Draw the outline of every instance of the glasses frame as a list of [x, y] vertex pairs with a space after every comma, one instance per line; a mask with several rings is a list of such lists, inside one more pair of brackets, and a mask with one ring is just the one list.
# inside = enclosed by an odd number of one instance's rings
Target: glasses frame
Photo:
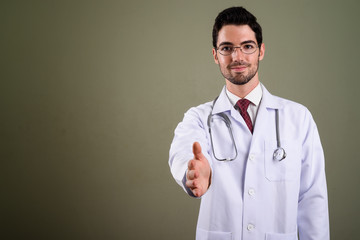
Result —
[[[229, 56], [233, 54], [236, 50], [238, 48], [239, 48], [241, 52], [247, 55], [249, 55], [255, 53], [256, 51], [259, 47], [257, 44], [252, 41], [250, 42], [255, 44], [253, 45], [257, 46], [255, 47], [253, 52], [249, 53], [244, 52], [241, 45], [245, 45], [250, 43], [249, 42], [241, 44], [240, 46], [231, 46], [233, 47], [233, 51], [231, 53], [227, 54], [226, 54], [220, 53], [222, 52], [218, 49], [222, 46], [217, 47], [216, 50], [219, 51], [220, 54], [224, 56]], [[228, 44], [223, 44], [226, 45]]]

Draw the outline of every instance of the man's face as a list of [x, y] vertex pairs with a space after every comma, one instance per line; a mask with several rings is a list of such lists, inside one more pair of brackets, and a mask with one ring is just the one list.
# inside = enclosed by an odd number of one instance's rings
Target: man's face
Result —
[[[263, 60], [265, 48], [263, 43], [260, 48], [257, 48], [255, 52], [251, 54], [246, 54], [242, 52], [239, 48], [236, 48], [234, 52], [228, 56], [224, 56], [219, 53], [219, 50], [213, 49], [213, 53], [215, 62], [219, 65], [222, 75], [229, 81], [234, 84], [239, 85], [243, 85], [247, 83], [255, 77], [258, 82], [258, 75], [257, 73], [259, 64], [259, 60]], [[253, 42], [257, 44], [255, 34], [252, 30], [248, 25], [226, 25], [221, 28], [218, 34], [217, 46], [218, 48], [225, 45], [229, 46], [233, 46], [237, 47], [247, 42]]]

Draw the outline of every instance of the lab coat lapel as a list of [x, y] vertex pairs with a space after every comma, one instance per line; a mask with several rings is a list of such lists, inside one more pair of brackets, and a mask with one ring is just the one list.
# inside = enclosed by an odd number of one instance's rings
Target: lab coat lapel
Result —
[[[263, 93], [262, 99], [260, 104], [255, 122], [255, 125], [253, 134], [253, 138], [260, 136], [264, 136], [264, 132], [268, 131], [269, 127], [273, 127], [270, 123], [269, 118], [275, 118], [269, 111], [271, 109], [281, 109], [283, 106], [282, 100], [279, 98], [270, 94], [267, 90], [263, 84], [261, 84], [262, 89]], [[225, 85], [215, 103], [212, 114], [216, 114], [222, 112], [230, 112], [230, 114], [234, 119], [242, 124], [247, 127], [245, 122], [237, 110], [233, 107], [228, 98], [226, 94]]]
[[230, 111], [232, 107], [232, 106], [226, 94], [225, 86], [224, 86], [220, 94], [217, 99], [212, 112], [213, 114], [217, 114], [223, 112]]
[[247, 128], [247, 126], [244, 120], [240, 114], [239, 114], [238, 110], [234, 108], [229, 100], [227, 95], [226, 92], [226, 86], [224, 86], [214, 106], [212, 114], [217, 114], [221, 112], [229, 112], [232, 118], [236, 120], [238, 122], [242, 124]]
[[272, 129], [276, 126], [272, 124], [275, 117], [273, 113], [272, 109], [280, 109], [284, 106], [281, 99], [270, 94], [265, 87], [261, 84], [262, 89], [263, 93], [262, 100], [261, 100], [257, 115], [253, 134], [253, 140], [255, 140], [261, 137], [265, 138], [266, 136], [267, 135], [263, 133], [268, 133], [270, 129]]

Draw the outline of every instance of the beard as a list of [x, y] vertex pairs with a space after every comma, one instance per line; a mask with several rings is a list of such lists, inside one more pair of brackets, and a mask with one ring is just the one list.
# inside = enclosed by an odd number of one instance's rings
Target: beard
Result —
[[[227, 66], [221, 66], [219, 63], [220, 70], [223, 77], [232, 83], [236, 85], [244, 85], [250, 81], [255, 76], [258, 71], [259, 65], [259, 59], [253, 67], [250, 63], [243, 62], [245, 61], [236, 62], [232, 63]], [[246, 66], [248, 70], [248, 74], [244, 73], [245, 72], [236, 73], [232, 73], [231, 69], [232, 67], [241, 66], [239, 65]]]

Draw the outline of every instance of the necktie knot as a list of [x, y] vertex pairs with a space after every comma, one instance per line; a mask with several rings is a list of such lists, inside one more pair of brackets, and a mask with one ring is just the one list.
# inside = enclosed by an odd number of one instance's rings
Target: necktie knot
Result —
[[237, 103], [237, 105], [243, 113], [247, 112], [248, 107], [250, 103], [251, 102], [247, 99], [243, 98], [244, 99], [240, 99]]
[[250, 103], [250, 101], [244, 98], [242, 99], [240, 99], [236, 104], [237, 106], [240, 110], [240, 114], [243, 118], [251, 133], [253, 133], [253, 127], [251, 119], [247, 111], [248, 107]]

